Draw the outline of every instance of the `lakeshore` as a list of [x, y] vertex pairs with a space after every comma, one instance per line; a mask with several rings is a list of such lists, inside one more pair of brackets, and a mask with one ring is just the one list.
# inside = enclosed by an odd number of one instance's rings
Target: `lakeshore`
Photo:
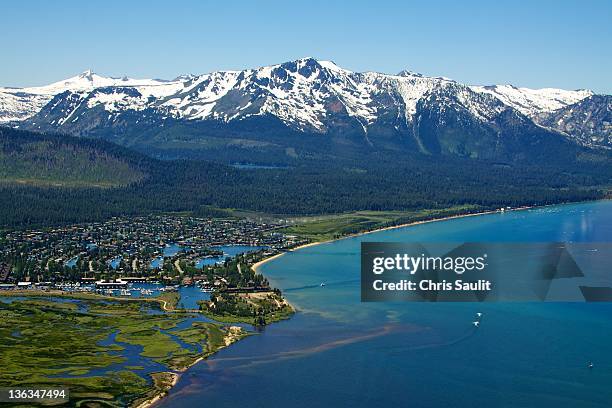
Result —
[[[312, 242], [300, 245], [290, 249], [290, 253], [298, 250], [315, 246], [330, 242], [374, 233], [382, 231], [399, 229], [423, 224], [460, 218], [497, 213], [500, 211], [498, 209], [493, 211], [485, 211], [477, 213], [473, 213], [448, 216], [436, 219], [416, 221], [399, 225], [391, 226], [369, 231], [364, 231], [352, 234], [339, 238], [318, 242]], [[153, 406], [163, 398], [176, 384], [180, 378], [180, 374], [177, 374], [175, 381], [167, 390], [154, 397], [154, 398], [139, 405], [138, 408], [147, 408]], [[263, 259], [255, 263], [250, 267], [258, 274], [261, 266], [278, 258], [289, 252], [283, 252]], [[194, 366], [208, 357], [199, 358], [188, 367], [186, 367], [184, 371]], [[225, 320], [221, 319], [220, 320], [228, 323], [241, 321], [239, 318], [235, 319], [229, 318]], [[285, 300], [295, 313], [299, 310], [290, 302], [285, 297]], [[533, 207], [522, 207], [509, 210], [514, 211], [526, 210]], [[212, 318], [217, 318], [219, 316], [207, 315]], [[290, 316], [286, 316], [282, 319], [290, 318]]]
[[[290, 249], [288, 252], [292, 252], [302, 249], [323, 244], [345, 239], [352, 238], [384, 231], [400, 229], [425, 224], [475, 216], [477, 216], [507, 212], [523, 211], [535, 208], [542, 208], [545, 206], [523, 206], [521, 207], [501, 210], [489, 210], [478, 212], [445, 216], [443, 217], [409, 222], [396, 225], [382, 227], [372, 230], [363, 231], [346, 235], [341, 237], [298, 245]], [[283, 252], [261, 260], [254, 264], [252, 267], [255, 271], [259, 273], [259, 268], [263, 265], [286, 254], [287, 252]]]
[[[136, 406], [145, 407], [156, 403], [175, 385], [184, 371], [222, 349], [253, 333], [244, 330], [241, 326], [231, 325], [237, 323], [259, 324], [261, 322], [238, 315], [216, 315], [205, 310], [189, 310], [184, 309], [181, 293], [184, 287], [180, 286], [172, 291], [160, 292], [158, 296], [144, 297], [130, 297], [111, 295], [89, 291], [72, 291], [72, 285], [69, 289], [39, 288], [16, 288], [0, 291], [0, 301], [4, 298], [13, 298], [9, 303], [19, 304], [24, 301], [30, 303], [35, 299], [39, 299], [49, 308], [65, 307], [64, 303], [87, 305], [85, 309], [89, 309], [89, 303], [103, 303], [107, 305], [103, 312], [96, 308], [95, 313], [108, 313], [112, 310], [114, 316], [124, 315], [134, 319], [147, 319], [148, 312], [143, 313], [140, 309], [156, 306], [163, 314], [153, 313], [158, 320], [165, 316], [175, 322], [183, 318], [192, 319], [194, 315], [197, 321], [208, 322], [203, 324], [195, 322], [181, 330], [187, 330], [184, 336], [178, 332], [172, 332], [173, 340], [183, 342], [179, 344], [184, 348], [184, 342], [196, 344], [205, 338], [198, 335], [198, 331], [205, 330], [207, 334], [212, 330], [218, 334], [220, 328], [224, 333], [222, 337], [215, 335], [217, 339], [212, 346], [208, 342], [210, 334], [205, 335], [207, 348], [193, 355], [186, 355], [181, 351], [178, 358], [166, 365], [173, 371], [157, 371], [149, 373], [152, 388], [145, 392], [146, 396], [136, 398], [132, 404]], [[229, 296], [240, 298], [244, 297], [249, 304], [257, 308], [272, 301], [273, 307], [264, 320], [264, 325], [288, 318], [294, 313], [294, 309], [278, 294], [268, 289], [268, 292], [262, 291], [252, 293], [246, 292], [229, 292]], [[230, 271], [250, 271], [248, 259], [257, 255], [242, 255], [238, 253], [233, 260], [226, 261], [223, 266], [211, 267], [223, 276], [223, 267]], [[163, 337], [151, 332], [147, 337], [153, 336], [155, 342], [166, 342], [166, 347], [174, 347]], [[175, 326], [175, 323], [166, 323], [159, 325], [165, 329]], [[117, 310], [113, 305], [126, 305], [126, 311]], [[279, 308], [279, 313], [274, 313], [273, 308]], [[138, 368], [141, 364], [130, 364]], [[123, 336], [123, 329], [117, 331]], [[196, 286], [195, 293], [201, 292]]]
[[[429, 220], [422, 220], [398, 225], [390, 226], [370, 231], [365, 231], [349, 235], [341, 238], [319, 242], [314, 242], [297, 246], [289, 252], [295, 252], [299, 250], [318, 245], [328, 242], [358, 237], [363, 235], [399, 229], [448, 220], [458, 219], [480, 215], [499, 213], [499, 211], [482, 211], [484, 212], [455, 215]], [[149, 406], [158, 403], [166, 393], [167, 393], [176, 385], [180, 378], [180, 373], [183, 372], [209, 356], [198, 358], [177, 372], [175, 377], [170, 381], [170, 385], [159, 392], [160, 396], [156, 395], [148, 401], [138, 403], [140, 404], [147, 404], [141, 406]], [[252, 265], [253, 270], [257, 271], [265, 264], [286, 254], [288, 252], [283, 252], [261, 260]], [[169, 307], [167, 301], [160, 301], [161, 308], [165, 311], [173, 311], [175, 307]], [[527, 210], [533, 207], [523, 207], [510, 210], [506, 212], [513, 212]], [[116, 297], [103, 297], [116, 300]], [[227, 347], [230, 343], [218, 348]]]
[[[605, 341], [612, 328], [609, 319], [611, 304], [523, 303], [360, 303], [359, 298], [359, 248], [362, 239], [384, 242], [425, 242], [436, 240], [447, 242], [481, 241], [492, 242], [601, 242], [612, 236], [612, 201], [592, 202], [533, 208], [528, 211], [513, 211], [478, 217], [458, 217], [447, 222], [425, 222], [409, 228], [380, 231], [374, 236], [355, 236], [324, 245], [302, 248], [258, 265], [259, 271], [283, 291], [286, 298], [301, 309], [292, 319], [266, 329], [265, 335], [255, 336], [228, 349], [209, 364], [199, 364], [191, 368], [189, 381], [180, 380], [167, 399], [159, 403], [159, 408], [176, 408], [196, 403], [202, 399], [217, 407], [234, 407], [246, 402], [258, 406], [273, 400], [275, 405], [291, 405], [299, 392], [307, 392], [309, 404], [342, 406], [401, 405], [407, 392], [428, 408], [437, 408], [452, 405], [468, 406], [472, 402], [485, 405], [502, 394], [519, 406], [547, 408], [569, 405], [582, 408], [604, 406], [610, 397], [608, 365], [612, 364], [612, 346]], [[477, 311], [483, 313], [482, 327], [475, 331], [472, 322]], [[601, 368], [590, 371], [585, 367], [590, 358]], [[441, 380], [446, 384], [444, 393], [437, 392]]]
[[132, 217], [114, 218], [104, 222], [71, 225], [48, 229], [0, 231], [0, 284], [17, 283], [48, 286], [64, 282], [89, 284], [109, 278], [126, 278], [131, 281], [146, 282], [157, 282], [174, 285], [182, 283], [185, 278], [204, 275], [206, 270], [239, 254], [262, 249], [280, 250], [295, 245], [296, 241], [277, 231], [284, 226], [279, 223], [263, 223], [242, 219], [217, 219], [172, 215], [153, 215], [149, 217]]
[[[164, 245], [151, 238], [150, 231], [157, 231], [155, 225], [137, 220], [137, 228], [143, 230], [147, 238], [141, 242], [121, 236], [124, 246], [118, 245], [110, 230], [114, 226], [127, 227], [124, 220], [102, 224], [96, 228], [100, 233], [96, 236], [85, 226], [69, 227], [51, 231], [13, 232], [7, 236], [9, 245], [3, 248], [10, 263], [0, 263], [3, 282], [0, 288], [0, 314], [14, 316], [14, 320], [25, 324], [34, 317], [17, 317], [26, 307], [39, 308], [51, 318], [61, 319], [64, 314], [75, 317], [77, 323], [56, 336], [49, 334], [33, 338], [48, 347], [73, 344], [75, 350], [85, 346], [80, 336], [103, 322], [107, 325], [100, 333], [105, 332], [110, 338], [94, 337], [96, 353], [108, 353], [108, 359], [98, 358], [91, 367], [87, 362], [71, 368], [69, 356], [64, 361], [47, 361], [50, 371], [41, 370], [31, 377], [42, 384], [68, 384], [76, 390], [71, 395], [81, 401], [98, 400], [110, 404], [148, 406], [158, 401], [177, 383], [181, 373], [216, 352], [253, 333], [248, 325], [263, 325], [291, 317], [295, 310], [262, 277], [255, 274], [250, 266], [262, 250], [273, 250], [287, 246], [291, 241], [275, 231], [277, 227], [232, 220], [186, 220], [165, 219], [170, 230], [189, 224], [194, 235], [210, 229], [217, 237], [208, 235], [205, 242], [199, 239], [196, 252], [183, 251], [179, 245]], [[10, 319], [0, 322], [0, 331], [14, 342], [22, 343], [21, 354], [36, 353], [25, 340], [39, 333], [24, 329], [11, 332]], [[143, 262], [130, 255], [128, 263], [118, 258], [118, 253], [132, 254], [133, 245], [159, 260], [158, 267], [142, 271]], [[35, 368], [36, 360], [32, 359], [28, 368], [17, 363], [0, 377], [0, 384], [15, 385], [16, 379], [10, 376]], [[146, 248], [147, 242], [163, 246], [163, 255], [171, 258], [166, 267], [162, 266], [164, 258]], [[211, 262], [194, 268], [194, 254], [214, 254]], [[214, 313], [223, 305], [222, 299], [228, 304], [237, 299], [244, 304], [240, 311], [225, 307], [223, 314]], [[167, 229], [166, 239], [178, 240], [193, 249], [195, 240], [188, 240]], [[199, 309], [214, 293], [216, 297], [209, 310]], [[49, 280], [42, 282], [36, 268], [46, 273], [53, 272]], [[48, 262], [44, 256], [61, 253], [64, 258]], [[78, 279], [80, 272], [98, 276], [97, 281], [87, 276]], [[258, 238], [245, 242], [243, 233], [248, 233]], [[211, 241], [219, 238], [229, 241], [226, 246], [214, 246], [226, 241]], [[72, 334], [72, 343], [60, 336]], [[29, 257], [27, 262], [19, 262], [25, 253]], [[56, 267], [63, 259], [69, 259], [62, 267]], [[22, 276], [28, 280], [17, 282], [15, 278]], [[184, 256], [192, 257], [191, 263], [185, 262]], [[106, 316], [112, 316], [118, 320], [112, 323]], [[66, 348], [63, 355], [70, 356], [71, 350]], [[72, 238], [74, 234], [79, 236], [77, 245]], [[109, 275], [119, 276], [119, 279], [107, 279]], [[66, 244], [73, 248], [66, 254]], [[24, 251], [23, 246], [37, 250]], [[121, 374], [111, 374], [111, 368]], [[257, 310], [257, 320], [252, 317]], [[227, 225], [229, 232], [222, 232]]]
[[[6, 385], [46, 384], [71, 388], [71, 398], [83, 402], [98, 400], [111, 405], [129, 403], [143, 407], [155, 403], [176, 384], [181, 373], [209, 356], [251, 334], [240, 326], [226, 325], [205, 319], [201, 315], [174, 309], [175, 299], [125, 299], [93, 294], [69, 294], [58, 291], [47, 292], [25, 290], [0, 293], [0, 313], [3, 317], [0, 327], [0, 336], [12, 340], [10, 346], [0, 344], [3, 368], [0, 383]], [[39, 359], [46, 349], [53, 350], [53, 358]], [[31, 372], [29, 379], [20, 379], [24, 372]]]
[[177, 384], [180, 379], [182, 374], [192, 367], [208, 358], [222, 349], [228, 347], [232, 344], [249, 335], [242, 332], [240, 327], [236, 326], [231, 326], [227, 336], [224, 337], [224, 344], [216, 348], [216, 350], [208, 354], [199, 357], [181, 369], [171, 372], [167, 372], [153, 373], [162, 376], [169, 376], [170, 379], [158, 385], [155, 377], [152, 378], [156, 384], [155, 390], [152, 396], [139, 399], [132, 403], [132, 408], [148, 408], [153, 406], [164, 398]]
[[[138, 400], [135, 405], [140, 408], [145, 408], [153, 406], [160, 402], [176, 385], [181, 378], [181, 374], [213, 354], [213, 353], [199, 357], [179, 370], [167, 373], [172, 375], [171, 381], [166, 381], [163, 386], [159, 386], [153, 395], [144, 400]], [[427, 223], [464, 217], [487, 214], [495, 211], [488, 211], [486, 212], [466, 214], [450, 216], [437, 219], [417, 221], [405, 224], [387, 227], [371, 231], [365, 231], [337, 239], [343, 239], [381, 231], [402, 228]], [[264, 264], [285, 254], [286, 253], [279, 253], [261, 260], [252, 265], [252, 269], [256, 272]], [[240, 322], [245, 320], [238, 317], [224, 319], [214, 315], [204, 313], [204, 315], [222, 322], [227, 323]], [[236, 336], [231, 336], [225, 340], [225, 345], [218, 347], [215, 352], [230, 345], [245, 335], [238, 335]], [[291, 249], [291, 252], [321, 244], [328, 241], [322, 242], [314, 242], [301, 245]], [[159, 300], [162, 309], [166, 311], [173, 311], [175, 307], [168, 307], [166, 300]], [[296, 308], [286, 300], [285, 300], [292, 310], [291, 315]], [[290, 318], [289, 314], [281, 318], [283, 319]]]

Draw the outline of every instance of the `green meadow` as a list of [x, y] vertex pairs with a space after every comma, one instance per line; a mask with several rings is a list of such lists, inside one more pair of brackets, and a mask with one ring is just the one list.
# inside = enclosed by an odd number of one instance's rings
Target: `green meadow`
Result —
[[[130, 301], [98, 299], [92, 296], [84, 296], [76, 303], [63, 303], [41, 296], [29, 296], [24, 299], [15, 297], [10, 303], [0, 302], [0, 387], [17, 387], [40, 386], [67, 387], [70, 391], [70, 406], [126, 406], [164, 392], [171, 386], [172, 372], [181, 372], [199, 358], [206, 357], [227, 345], [227, 340], [234, 341], [244, 336], [244, 332], [218, 324], [198, 321], [181, 330], [176, 329], [177, 325], [192, 315], [177, 312], [159, 313], [159, 303], [151, 301]], [[138, 364], [121, 365], [128, 360], [124, 354], [126, 344], [138, 346], [138, 359], [160, 363], [165, 369], [147, 374], [141, 373], [143, 367]], [[186, 344], [200, 347], [187, 348], [175, 341], [174, 336]], [[109, 335], [115, 333], [115, 341], [109, 341]], [[119, 367], [107, 372], [105, 367]], [[150, 309], [157, 309], [155, 314], [148, 313]]]
[[481, 211], [485, 208], [474, 205], [463, 205], [439, 209], [427, 209], [411, 211], [359, 211], [340, 214], [293, 218], [294, 225], [290, 226], [283, 230], [284, 233], [296, 235], [317, 242], [325, 241], [339, 238], [349, 235], [393, 226], [463, 214]]

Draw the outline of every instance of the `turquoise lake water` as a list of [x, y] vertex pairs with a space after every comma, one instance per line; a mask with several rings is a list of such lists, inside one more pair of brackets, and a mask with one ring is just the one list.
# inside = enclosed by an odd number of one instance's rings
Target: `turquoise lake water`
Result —
[[[612, 304], [560, 303], [360, 303], [360, 241], [432, 242], [437, 241], [541, 242], [552, 241], [579, 242], [612, 242], [612, 201], [603, 201], [457, 219], [374, 233], [298, 250], [263, 265], [261, 271], [300, 310], [292, 319], [266, 327], [264, 331], [227, 348], [186, 372], [175, 389], [158, 405], [164, 407], [200, 406], [231, 407], [239, 406], [330, 407], [402, 406], [411, 407], [610, 407], [612, 398]], [[470, 324], [478, 311], [484, 313], [480, 329]], [[594, 369], [587, 369], [588, 361], [593, 361]]]

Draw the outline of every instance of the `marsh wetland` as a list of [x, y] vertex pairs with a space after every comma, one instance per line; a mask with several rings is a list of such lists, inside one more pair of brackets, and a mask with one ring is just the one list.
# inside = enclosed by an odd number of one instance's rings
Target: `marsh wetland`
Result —
[[[102, 406], [117, 407], [131, 404], [138, 405], [166, 392], [174, 383], [180, 373], [200, 359], [208, 356], [248, 334], [245, 328], [216, 323], [199, 314], [182, 312], [174, 309], [179, 297], [168, 294], [163, 298], [133, 300], [111, 299], [89, 294], [61, 295], [46, 295], [24, 292], [0, 298], [0, 365], [4, 368], [0, 373], [0, 387], [52, 386], [70, 388], [70, 406]], [[171, 308], [167, 312], [161, 308]]]

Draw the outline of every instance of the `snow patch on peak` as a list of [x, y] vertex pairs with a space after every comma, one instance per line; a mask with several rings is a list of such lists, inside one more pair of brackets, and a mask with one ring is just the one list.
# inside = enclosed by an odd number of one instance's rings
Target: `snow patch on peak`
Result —
[[402, 70], [395, 76], [404, 77], [423, 77], [423, 75], [419, 73], [408, 70]]
[[327, 69], [331, 71], [347, 73], [352, 73], [352, 71], [347, 70], [343, 68], [342, 68], [332, 61], [322, 60], [318, 61], [318, 62], [322, 67]]
[[0, 88], [0, 121], [19, 121], [35, 115], [55, 96], [67, 91], [73, 93], [71, 106], [76, 106], [77, 99], [83, 109], [101, 106], [118, 117], [121, 112], [150, 110], [163, 116], [187, 120], [216, 120], [227, 122], [254, 116], [273, 115], [291, 128], [307, 131], [324, 132], [340, 123], [344, 125], [358, 122], [366, 134], [370, 125], [390, 117], [386, 112], [393, 112], [393, 125], [397, 128], [412, 123], [419, 102], [433, 95], [449, 104], [460, 105], [481, 121], [487, 121], [509, 106], [533, 118], [538, 114], [563, 107], [592, 95], [591, 91], [567, 91], [551, 88], [536, 90], [505, 85], [486, 87], [464, 85], [444, 77], [430, 77], [406, 70], [394, 75], [372, 72], [353, 72], [340, 67], [334, 62], [307, 57], [284, 63], [239, 71], [221, 71], [200, 75], [182, 75], [172, 80], [119, 78], [105, 77], [89, 70], [70, 78], [46, 86], [27, 88]]
[[510, 85], [495, 85], [493, 86], [471, 86], [472, 90], [482, 93], [490, 94], [509, 106], [532, 118], [542, 113], [554, 111], [564, 107], [578, 102], [594, 94], [589, 90], [575, 90], [575, 91], [552, 88], [533, 89], [521, 87], [521, 88]]
[[90, 69], [88, 69], [80, 74], [79, 77], [82, 78], [87, 79], [91, 81], [92, 79], [92, 75], [94, 74], [92, 70]]
[[394, 87], [397, 91], [403, 100], [405, 105], [406, 117], [407, 122], [410, 122], [412, 117], [416, 112], [417, 103], [424, 95], [433, 91], [434, 89], [447, 86], [451, 82], [441, 78], [426, 77], [420, 74], [416, 75], [409, 75], [406, 74], [393, 77]]

